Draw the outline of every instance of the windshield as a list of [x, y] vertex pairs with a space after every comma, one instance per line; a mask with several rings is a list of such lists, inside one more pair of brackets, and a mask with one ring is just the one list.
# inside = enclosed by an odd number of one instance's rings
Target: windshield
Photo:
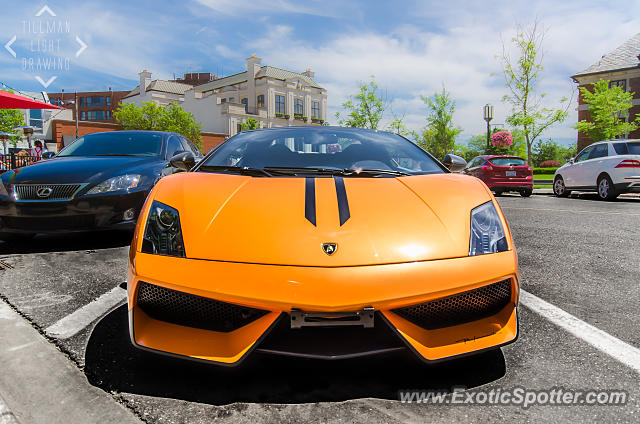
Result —
[[524, 159], [518, 158], [507, 158], [501, 157], [503, 158], [494, 158], [489, 160], [490, 163], [497, 166], [523, 166], [527, 165], [527, 163]]
[[58, 157], [73, 156], [154, 156], [160, 154], [162, 143], [162, 135], [157, 134], [140, 132], [141, 133], [121, 132], [114, 131], [114, 132], [90, 134], [80, 138], [64, 149], [57, 155]]
[[253, 175], [258, 175], [255, 170], [263, 170], [266, 176], [281, 173], [326, 173], [331, 170], [346, 171], [347, 176], [370, 176], [427, 174], [445, 172], [431, 157], [411, 142], [397, 135], [380, 131], [324, 127], [291, 128], [260, 130], [242, 133], [230, 139], [208, 158], [198, 170], [206, 172], [228, 172], [244, 168], [254, 170]]

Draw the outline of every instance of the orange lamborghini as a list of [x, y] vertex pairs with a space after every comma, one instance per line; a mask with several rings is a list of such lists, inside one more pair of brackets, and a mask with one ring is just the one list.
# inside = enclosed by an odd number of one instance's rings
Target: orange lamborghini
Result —
[[128, 277], [129, 326], [131, 342], [138, 348], [223, 365], [236, 365], [253, 352], [326, 359], [340, 359], [407, 349], [426, 362], [493, 349], [514, 341], [518, 334], [517, 312], [519, 281], [517, 258], [509, 228], [499, 206], [486, 185], [476, 178], [450, 172], [466, 165], [463, 159], [449, 154], [442, 163], [402, 136], [380, 131], [330, 127], [288, 127], [244, 132], [227, 140], [197, 164], [188, 152], [173, 156], [172, 165], [189, 171], [162, 178], [150, 193], [140, 214], [130, 250]]

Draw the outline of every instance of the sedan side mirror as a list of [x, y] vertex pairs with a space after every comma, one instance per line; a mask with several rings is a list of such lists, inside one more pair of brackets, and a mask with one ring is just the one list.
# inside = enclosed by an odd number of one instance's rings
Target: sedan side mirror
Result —
[[467, 163], [462, 157], [452, 154], [446, 154], [443, 160], [443, 164], [452, 172], [456, 172], [460, 171], [466, 167]]
[[42, 159], [50, 159], [55, 156], [55, 152], [52, 152], [48, 151], [43, 153], [42, 154]]
[[572, 164], [575, 162], [575, 158], [569, 158], [568, 160], [567, 158], [567, 163]]
[[192, 153], [188, 152], [183, 152], [175, 155], [169, 160], [170, 165], [175, 168], [177, 168], [181, 170], [188, 171], [195, 166], [195, 159]]

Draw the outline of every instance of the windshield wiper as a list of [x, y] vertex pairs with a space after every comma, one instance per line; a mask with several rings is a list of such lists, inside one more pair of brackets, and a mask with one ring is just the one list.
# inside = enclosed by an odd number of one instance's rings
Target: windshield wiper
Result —
[[264, 176], [269, 177], [274, 176], [270, 173], [265, 170], [257, 168], [243, 167], [234, 166], [218, 165], [203, 165], [197, 170], [207, 172], [233, 173], [241, 175], [258, 176]]
[[405, 176], [412, 175], [405, 172], [395, 170], [373, 169], [343, 169], [345, 175], [357, 177], [375, 177], [381, 175]]
[[350, 177], [376, 177], [382, 175], [403, 176], [412, 175], [405, 172], [393, 170], [373, 169], [354, 169], [348, 168], [342, 169], [303, 167], [264, 167], [265, 170], [271, 173], [294, 175], [305, 174], [313, 174], [339, 176]]

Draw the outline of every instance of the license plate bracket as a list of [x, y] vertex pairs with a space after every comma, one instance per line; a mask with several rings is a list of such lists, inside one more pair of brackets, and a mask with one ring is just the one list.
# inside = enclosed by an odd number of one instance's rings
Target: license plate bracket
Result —
[[370, 306], [359, 311], [351, 312], [306, 312], [292, 308], [290, 315], [291, 329], [299, 329], [303, 327], [322, 327], [345, 326], [362, 326], [365, 328], [374, 328], [374, 309]]

